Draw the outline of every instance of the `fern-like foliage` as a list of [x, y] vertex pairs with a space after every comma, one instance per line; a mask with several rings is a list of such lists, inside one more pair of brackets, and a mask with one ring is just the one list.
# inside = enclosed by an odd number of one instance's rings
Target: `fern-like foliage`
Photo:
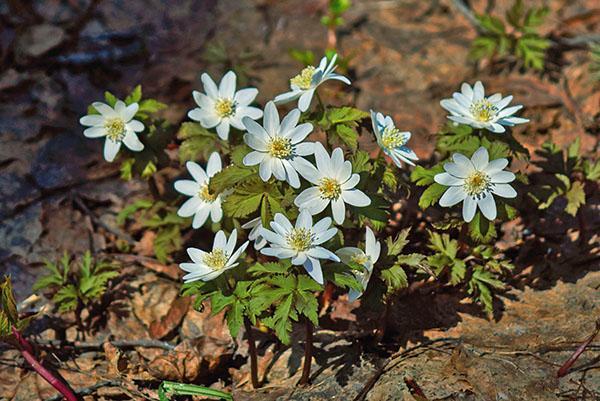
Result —
[[78, 307], [87, 307], [94, 301], [99, 299], [107, 290], [109, 281], [118, 275], [114, 265], [105, 261], [95, 261], [88, 250], [78, 263], [65, 252], [60, 260], [55, 263], [46, 260], [45, 266], [49, 274], [40, 278], [33, 286], [33, 291], [48, 290], [54, 292], [52, 299], [61, 313], [74, 310]]
[[545, 52], [552, 42], [538, 34], [538, 30], [550, 10], [546, 7], [534, 7], [526, 9], [523, 0], [516, 0], [512, 7], [506, 12], [504, 20], [496, 16], [484, 14], [476, 16], [483, 31], [472, 43], [469, 58], [476, 60], [498, 56], [503, 57], [511, 54], [520, 60], [526, 69], [544, 70]]

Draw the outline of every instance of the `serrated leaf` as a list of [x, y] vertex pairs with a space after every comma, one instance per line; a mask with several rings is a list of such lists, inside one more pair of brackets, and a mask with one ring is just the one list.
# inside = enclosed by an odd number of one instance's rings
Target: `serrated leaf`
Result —
[[132, 93], [127, 96], [124, 101], [127, 105], [129, 105], [133, 103], [139, 103], [142, 97], [142, 89], [141, 85], [137, 85], [132, 92]]
[[580, 207], [585, 204], [586, 199], [584, 187], [584, 183], [578, 181], [574, 181], [569, 190], [565, 194], [567, 201], [567, 205], [564, 210], [570, 215], [575, 216]]
[[442, 164], [438, 164], [428, 169], [418, 165], [414, 168], [412, 172], [410, 177], [412, 182], [419, 186], [426, 186], [435, 183], [434, 178], [435, 175], [444, 172], [443, 166]]
[[475, 241], [481, 243], [489, 243], [496, 237], [497, 233], [494, 223], [489, 221], [484, 217], [480, 211], [477, 211], [473, 219], [468, 224], [468, 228], [469, 236]]
[[276, 335], [284, 345], [290, 345], [290, 334], [292, 327], [292, 322], [291, 318], [292, 314], [292, 303], [294, 296], [290, 294], [277, 306], [273, 315], [264, 319], [263, 322], [266, 326], [274, 330]]
[[250, 177], [255, 177], [256, 173], [255, 169], [232, 165], [215, 174], [210, 180], [209, 185], [212, 193], [221, 193], [232, 188], [238, 184], [243, 182]]
[[387, 292], [391, 293], [400, 289], [408, 287], [408, 279], [405, 271], [400, 265], [396, 264], [391, 267], [387, 269], [381, 270], [381, 277], [385, 283], [388, 289]]
[[337, 135], [343, 143], [347, 145], [352, 151], [356, 151], [358, 144], [358, 132], [353, 128], [345, 124], [340, 124], [336, 126], [336, 131], [335, 131]]
[[424, 210], [433, 205], [437, 202], [448, 188], [448, 187], [442, 185], [437, 183], [434, 183], [428, 187], [422, 194], [420, 198], [418, 203], [420, 207]]
[[118, 99], [111, 93], [109, 91], [105, 91], [104, 95], [106, 103], [109, 105], [114, 108], [115, 105]]
[[411, 227], [403, 229], [393, 240], [391, 237], [387, 237], [385, 241], [387, 248], [387, 256], [395, 256], [400, 254], [408, 242], [407, 238], [410, 232]]

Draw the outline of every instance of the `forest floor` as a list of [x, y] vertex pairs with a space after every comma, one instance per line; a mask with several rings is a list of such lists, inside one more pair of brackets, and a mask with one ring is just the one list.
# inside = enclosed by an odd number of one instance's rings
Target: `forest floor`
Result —
[[[162, 264], [153, 258], [147, 235], [133, 237], [117, 224], [116, 215], [126, 204], [149, 193], [145, 181], [120, 181], [118, 166], [103, 161], [99, 142], [85, 139], [78, 121], [90, 103], [101, 99], [105, 90], [124, 95], [140, 82], [145, 94], [170, 105], [164, 116], [174, 124], [185, 120], [192, 103], [191, 90], [200, 89], [199, 76], [204, 70], [218, 76], [231, 66], [242, 72], [240, 79], [261, 88], [258, 100], [261, 104], [286, 89], [286, 82], [300, 67], [289, 55], [289, 49], [324, 49], [326, 31], [319, 21], [325, 2], [317, 0], [200, 0], [92, 1], [42, 0], [0, 4], [0, 20], [6, 27], [0, 34], [0, 274], [11, 275], [19, 302], [31, 296], [33, 283], [44, 273], [43, 260], [57, 260], [65, 251], [76, 256], [88, 250], [122, 264], [110, 307], [100, 314], [88, 316], [90, 330], [84, 341], [77, 331], [73, 314], [48, 313], [37, 318], [28, 332], [44, 357], [75, 389], [91, 389], [86, 399], [157, 399], [156, 388], [162, 379], [198, 383], [233, 392], [236, 400], [328, 400], [332, 399], [401, 400], [600, 400], [600, 342], [592, 343], [566, 377], [557, 379], [557, 370], [593, 331], [600, 314], [600, 267], [597, 229], [600, 225], [598, 208], [589, 210], [585, 218], [595, 242], [581, 247], [576, 234], [562, 235], [544, 249], [513, 234], [524, 226], [518, 221], [504, 228], [503, 248], [515, 255], [517, 270], [492, 319], [452, 287], [412, 293], [394, 300], [386, 344], [373, 344], [366, 335], [372, 327], [356, 314], [361, 302], [348, 303], [344, 295], [332, 300], [330, 317], [315, 331], [315, 354], [310, 387], [294, 387], [300, 375], [303, 337], [300, 329], [291, 347], [278, 346], [272, 335], [258, 331], [259, 371], [265, 387], [253, 391], [249, 383], [248, 352], [242, 335], [232, 340], [222, 316], [193, 310], [190, 299], [178, 297], [182, 277], [176, 263]], [[462, 81], [482, 80], [491, 92], [511, 93], [531, 123], [514, 131], [532, 153], [548, 138], [563, 147], [580, 137], [583, 152], [590, 155], [598, 150], [600, 92], [590, 77], [586, 47], [556, 49], [543, 74], [472, 62], [466, 57], [476, 30], [449, 0], [423, 1], [355, 0], [339, 33], [339, 50], [351, 58], [352, 95], [358, 108], [383, 110], [413, 134], [413, 149], [425, 161], [433, 152], [432, 136], [447, 118], [438, 101], [456, 90]], [[49, 399], [57, 393], [24, 364], [17, 351], [0, 347], [0, 399], [26, 400]], [[593, 0], [549, 0], [550, 14], [543, 34], [576, 36], [600, 30], [600, 8]], [[545, 234], [565, 231], [550, 217], [538, 227]], [[116, 239], [131, 243], [132, 254], [114, 252]], [[495, 1], [494, 12], [503, 13], [509, 2]], [[66, 327], [65, 339], [56, 339], [55, 325]], [[48, 302], [42, 296], [27, 306], [35, 309]], [[473, 8], [482, 13], [488, 3], [474, 0]], [[114, 340], [127, 340], [127, 344], [115, 345]], [[418, 387], [427, 398], [419, 398]]]

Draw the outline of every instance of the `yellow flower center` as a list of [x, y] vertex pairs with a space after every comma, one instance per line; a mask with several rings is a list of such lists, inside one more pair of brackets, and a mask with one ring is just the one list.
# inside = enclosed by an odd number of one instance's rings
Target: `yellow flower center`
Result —
[[477, 196], [481, 194], [485, 191], [489, 189], [491, 183], [491, 179], [486, 173], [479, 171], [474, 171], [464, 180], [464, 189], [467, 194], [471, 196]]
[[473, 103], [470, 107], [470, 111], [474, 118], [478, 121], [483, 122], [487, 122], [493, 119], [496, 115], [498, 110], [496, 106], [495, 106], [486, 99], [482, 99]]
[[214, 270], [219, 270], [225, 267], [226, 263], [227, 263], [228, 257], [227, 253], [222, 249], [216, 249], [211, 252], [206, 254], [203, 259], [204, 264], [210, 268]]
[[355, 263], [363, 265], [369, 262], [370, 261], [370, 257], [369, 256], [365, 254], [361, 254], [357, 253], [351, 257], [351, 261]]
[[342, 191], [341, 186], [338, 181], [332, 178], [322, 178], [319, 182], [319, 187], [320, 194], [322, 198], [327, 199], [334, 200], [339, 198]]
[[402, 146], [406, 143], [406, 134], [401, 133], [399, 129], [390, 127], [385, 129], [382, 135], [381, 140], [383, 147], [390, 149], [393, 149]]
[[218, 195], [219, 194], [214, 194], [210, 192], [208, 183], [202, 186], [198, 194], [201, 199], [206, 202], [211, 203], [215, 201]]
[[236, 106], [235, 102], [229, 99], [218, 99], [215, 103], [215, 111], [218, 116], [222, 118], [230, 117], [235, 114]]
[[301, 72], [290, 80], [291, 85], [296, 86], [303, 90], [311, 89], [312, 79], [316, 71], [316, 68], [312, 66], [307, 66], [309, 67], [304, 68]]
[[292, 145], [290, 139], [282, 137], [274, 137], [268, 145], [268, 152], [271, 156], [282, 159], [289, 157], [292, 153]]
[[107, 133], [107, 137], [114, 142], [117, 142], [122, 140], [125, 134], [125, 123], [122, 118], [117, 117], [115, 118], [107, 119], [105, 122], [104, 127]]
[[313, 240], [313, 234], [310, 229], [300, 228], [295, 228], [287, 235], [286, 240], [289, 247], [298, 252], [306, 251], [312, 246]]

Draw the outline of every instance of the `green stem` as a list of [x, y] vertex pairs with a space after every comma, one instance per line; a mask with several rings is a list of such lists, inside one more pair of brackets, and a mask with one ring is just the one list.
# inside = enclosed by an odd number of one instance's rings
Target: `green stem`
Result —
[[318, 91], [319, 90], [315, 90], [315, 95], [319, 104], [320, 107], [324, 115], [326, 111], [326, 107], [323, 102]]

